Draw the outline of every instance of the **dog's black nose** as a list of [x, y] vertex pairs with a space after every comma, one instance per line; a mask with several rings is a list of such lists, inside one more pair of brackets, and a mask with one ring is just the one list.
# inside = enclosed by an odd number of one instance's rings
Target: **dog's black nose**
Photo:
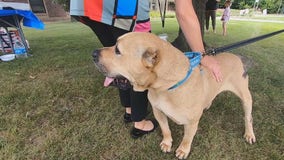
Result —
[[101, 50], [95, 50], [92, 55], [95, 62], [98, 62], [99, 61], [100, 51]]

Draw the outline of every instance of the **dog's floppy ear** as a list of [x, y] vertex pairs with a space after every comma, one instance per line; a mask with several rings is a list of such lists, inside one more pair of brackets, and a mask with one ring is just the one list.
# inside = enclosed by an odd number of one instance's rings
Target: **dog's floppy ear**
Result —
[[142, 57], [142, 61], [144, 65], [148, 68], [151, 68], [155, 66], [159, 61], [159, 57], [158, 50], [157, 50], [153, 48], [149, 48], [143, 53]]

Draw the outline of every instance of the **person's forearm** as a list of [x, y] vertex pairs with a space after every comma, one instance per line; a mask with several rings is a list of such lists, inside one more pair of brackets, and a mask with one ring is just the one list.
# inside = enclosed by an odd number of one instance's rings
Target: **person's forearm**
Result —
[[[186, 39], [192, 51], [200, 52], [202, 55], [204, 52], [204, 47], [199, 22], [198, 20], [192, 4], [192, 0], [175, 0], [176, 8], [176, 13], [177, 19]], [[211, 56], [206, 56], [201, 60], [201, 64], [209, 69], [213, 74], [217, 82], [221, 82], [222, 80], [222, 73], [220, 72], [220, 68], [217, 61]]]
[[201, 33], [199, 22], [193, 7], [192, 4], [192, 0], [175, 0], [176, 8], [176, 13], [177, 19], [182, 30], [187, 41], [187, 42], [192, 50], [195, 51], [203, 52], [204, 50], [204, 48]]

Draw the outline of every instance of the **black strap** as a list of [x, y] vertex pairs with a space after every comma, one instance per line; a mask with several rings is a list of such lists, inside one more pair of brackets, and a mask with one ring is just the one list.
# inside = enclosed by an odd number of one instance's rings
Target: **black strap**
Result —
[[115, 2], [113, 14], [112, 25], [114, 25], [116, 20], [119, 18], [120, 19], [132, 19], [131, 26], [130, 25], [130, 30], [132, 30], [134, 28], [136, 20], [137, 20], [138, 6], [139, 1], [137, 0], [136, 1], [135, 11], [133, 16], [118, 16], [117, 14], [118, 0], [115, 0]]
[[232, 44], [226, 45], [222, 47], [214, 48], [207, 51], [206, 50], [206, 55], [215, 55], [219, 53], [234, 49], [242, 46], [247, 45], [251, 43], [253, 43], [260, 40], [273, 36], [277, 34], [279, 34], [283, 32], [284, 32], [284, 29], [282, 30], [277, 31], [267, 34], [252, 38], [238, 42]]
[[162, 23], [162, 28], [164, 28], [165, 24], [165, 18], [166, 12], [167, 0], [165, 0], [164, 6], [163, 10], [164, 8], [164, 12], [162, 14], [162, 10], [160, 0], [158, 0], [159, 9]]

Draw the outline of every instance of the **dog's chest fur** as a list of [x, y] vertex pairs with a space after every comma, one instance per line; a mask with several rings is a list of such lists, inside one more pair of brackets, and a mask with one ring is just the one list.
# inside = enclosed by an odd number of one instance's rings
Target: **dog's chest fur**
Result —
[[[161, 111], [176, 123], [179, 124], [179, 125], [188, 123], [190, 121], [191, 117], [189, 117], [190, 113], [188, 110], [188, 107], [177, 105], [179, 104], [174, 103], [175, 101], [170, 94], [164, 93], [159, 93], [159, 94], [153, 91], [149, 90], [148, 95], [149, 100], [151, 103], [152, 107], [153, 107]], [[185, 111], [186, 109], [187, 111]]]

